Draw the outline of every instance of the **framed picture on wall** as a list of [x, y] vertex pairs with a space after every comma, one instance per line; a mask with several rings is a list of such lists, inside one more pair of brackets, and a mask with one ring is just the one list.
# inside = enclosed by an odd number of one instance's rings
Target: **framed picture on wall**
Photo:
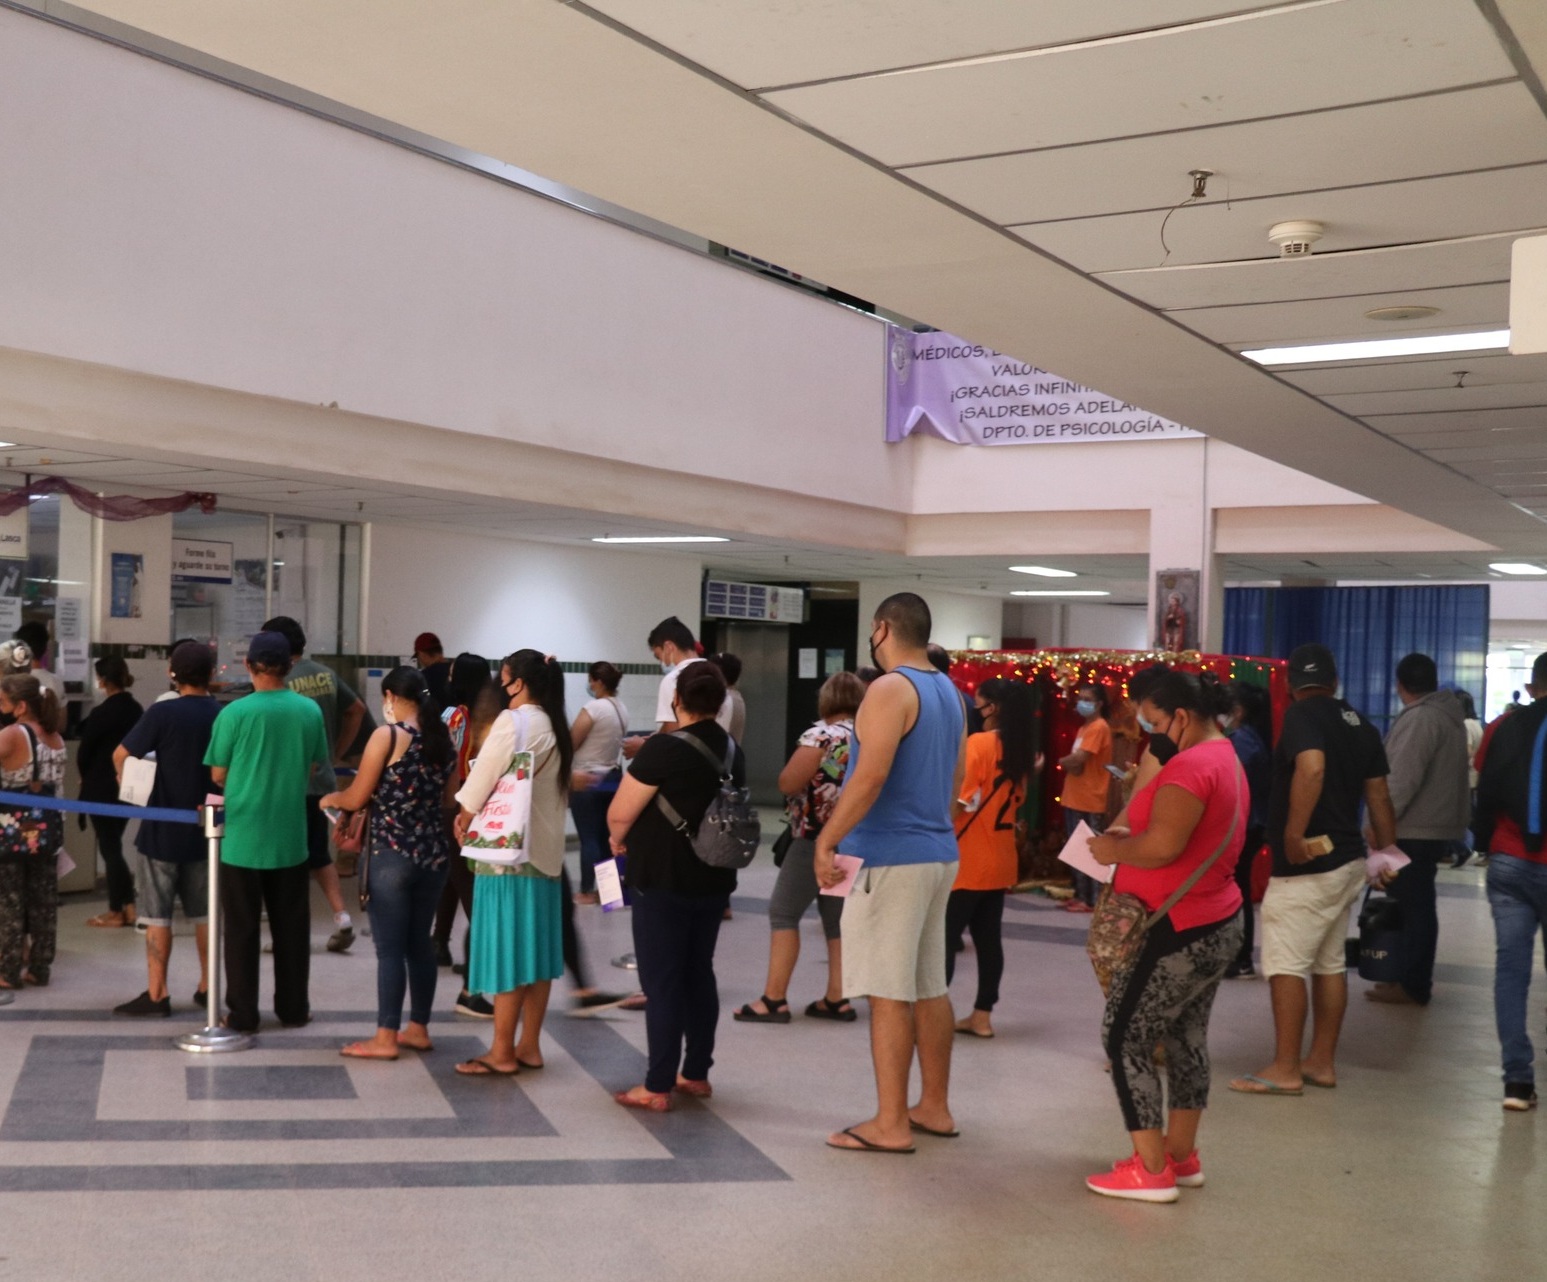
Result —
[[1159, 650], [1177, 652], [1196, 648], [1198, 641], [1197, 613], [1199, 597], [1200, 571], [1188, 569], [1160, 570], [1156, 574], [1155, 611], [1156, 626], [1155, 645]]

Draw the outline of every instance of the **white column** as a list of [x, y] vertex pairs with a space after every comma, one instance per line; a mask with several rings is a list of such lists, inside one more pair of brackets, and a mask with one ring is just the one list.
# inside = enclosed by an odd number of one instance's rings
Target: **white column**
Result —
[[[1223, 586], [1215, 553], [1215, 507], [1209, 491], [1208, 440], [1201, 439], [1190, 443], [1188, 464], [1160, 477], [1151, 495], [1148, 604], [1149, 644], [1160, 647], [1161, 627], [1170, 594], [1158, 577], [1169, 571], [1198, 573], [1197, 599], [1184, 601], [1189, 619], [1189, 637], [1192, 648], [1217, 653], [1223, 644]], [[1192, 594], [1182, 588], [1184, 599]]]

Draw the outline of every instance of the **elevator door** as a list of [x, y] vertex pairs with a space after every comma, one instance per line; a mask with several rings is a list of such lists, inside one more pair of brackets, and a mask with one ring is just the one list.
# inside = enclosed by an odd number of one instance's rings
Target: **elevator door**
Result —
[[781, 800], [776, 780], [792, 746], [785, 743], [787, 711], [790, 630], [787, 626], [743, 623], [721, 623], [716, 648], [736, 654], [744, 664], [738, 687], [744, 698], [747, 710], [744, 749], [747, 761], [748, 779], [754, 802], [761, 805], [778, 805]]

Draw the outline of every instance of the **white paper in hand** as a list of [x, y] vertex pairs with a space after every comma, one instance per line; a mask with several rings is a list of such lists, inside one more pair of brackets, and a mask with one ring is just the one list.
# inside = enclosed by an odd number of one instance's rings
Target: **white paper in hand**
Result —
[[1110, 882], [1115, 872], [1115, 866], [1103, 865], [1097, 862], [1090, 852], [1089, 843], [1096, 835], [1087, 822], [1082, 820], [1076, 827], [1059, 856], [1059, 861], [1103, 884]]
[[611, 911], [624, 906], [625, 901], [618, 863], [614, 857], [596, 863], [594, 870], [596, 885], [600, 903], [604, 911]]
[[142, 806], [148, 806], [156, 777], [157, 765], [155, 760], [147, 758], [143, 759], [130, 756], [124, 760], [119, 792], [120, 803]]
[[1378, 883], [1384, 874], [1395, 874], [1412, 862], [1399, 848], [1393, 846], [1378, 850], [1368, 848], [1366, 862], [1366, 877], [1373, 884]]

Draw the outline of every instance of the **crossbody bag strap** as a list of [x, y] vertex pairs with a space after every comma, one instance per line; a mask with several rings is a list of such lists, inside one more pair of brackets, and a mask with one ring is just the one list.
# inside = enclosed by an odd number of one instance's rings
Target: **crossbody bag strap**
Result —
[[[716, 756], [698, 737], [684, 731], [673, 731], [670, 736], [689, 744], [715, 769], [718, 779], [730, 778], [734, 763], [735, 741], [730, 739], [726, 762], [722, 764]], [[656, 805], [673, 828], [684, 835], [688, 835], [688, 826], [685, 820], [659, 789], [655, 795]]]
[[958, 840], [963, 837], [975, 821], [988, 807], [989, 802], [1006, 781], [1004, 776], [1000, 776], [987, 796], [982, 799], [977, 809], [972, 812], [964, 826], [955, 834]]
[[1146, 919], [1145, 928], [1150, 929], [1162, 918], [1189, 892], [1231, 845], [1239, 823], [1241, 805], [1242, 783], [1244, 772], [1237, 760], [1236, 765], [1236, 801], [1227, 833], [1223, 841], [1213, 854], [1193, 871], [1188, 877], [1163, 903], [1160, 907]]
[[40, 778], [39, 745], [37, 737], [28, 725], [23, 723], [22, 728], [28, 737], [31, 755], [31, 776], [30, 791], [37, 794], [40, 790]]

